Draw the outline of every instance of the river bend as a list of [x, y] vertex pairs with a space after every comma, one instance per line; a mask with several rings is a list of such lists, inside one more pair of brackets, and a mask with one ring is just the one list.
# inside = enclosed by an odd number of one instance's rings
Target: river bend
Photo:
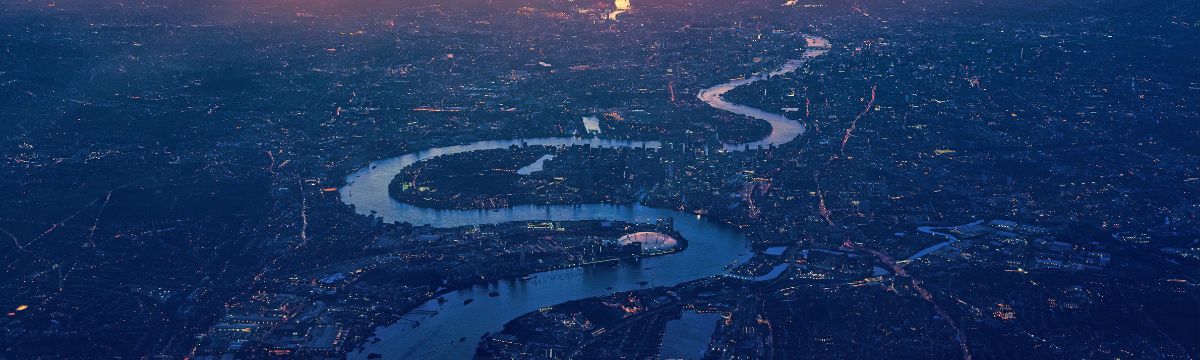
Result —
[[[528, 139], [492, 140], [431, 149], [377, 161], [349, 175], [339, 192], [343, 202], [354, 206], [358, 213], [380, 217], [385, 221], [404, 221], [418, 225], [449, 227], [517, 221], [602, 219], [633, 222], [649, 222], [673, 217], [676, 230], [690, 243], [684, 252], [642, 259], [637, 265], [611, 263], [539, 273], [529, 280], [502, 280], [445, 294], [446, 303], [430, 300], [403, 317], [408, 320], [377, 328], [375, 334], [381, 341], [367, 344], [347, 356], [352, 359], [365, 359], [370, 353], [380, 353], [387, 359], [466, 359], [472, 357], [479, 340], [485, 333], [498, 331], [508, 321], [536, 309], [569, 301], [639, 288], [642, 281], [648, 286], [669, 286], [722, 273], [726, 266], [749, 255], [744, 233], [697, 215], [639, 205], [586, 204], [572, 205], [523, 205], [491, 210], [445, 210], [424, 208], [400, 202], [390, 197], [388, 187], [394, 176], [410, 165], [440, 156], [479, 150], [503, 149], [520, 144], [554, 146], [590, 145], [594, 147], [661, 147], [660, 142], [560, 137]], [[800, 59], [788, 61], [779, 69], [727, 82], [701, 91], [697, 97], [712, 107], [771, 123], [772, 131], [766, 138], [750, 143], [724, 145], [727, 152], [786, 144], [804, 133], [803, 124], [779, 114], [726, 101], [721, 97], [735, 88], [796, 71], [806, 60], [826, 54], [830, 44], [822, 37], [806, 36], [806, 49]], [[496, 297], [487, 296], [492, 290], [500, 294]], [[413, 327], [411, 321], [419, 321], [421, 326]], [[464, 304], [465, 299], [473, 299], [472, 304]]]

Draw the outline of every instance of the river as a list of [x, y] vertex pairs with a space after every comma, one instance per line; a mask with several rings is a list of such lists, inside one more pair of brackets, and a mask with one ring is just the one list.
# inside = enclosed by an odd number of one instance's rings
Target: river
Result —
[[978, 226], [984, 223], [984, 220], [979, 220], [974, 222], [958, 226], [948, 227], [938, 227], [926, 226], [918, 227], [918, 231], [927, 234], [943, 237], [947, 239], [946, 241], [932, 245], [919, 251], [904, 260], [911, 262], [919, 259], [927, 255], [958, 242], [959, 238], [945, 231], [952, 231], [958, 228], [965, 227]]
[[724, 149], [728, 151], [737, 151], [747, 149], [767, 148], [772, 145], [780, 145], [791, 141], [803, 134], [805, 129], [804, 125], [781, 114], [730, 102], [723, 99], [723, 95], [734, 89], [776, 76], [792, 73], [808, 60], [826, 54], [829, 49], [829, 41], [819, 37], [806, 37], [807, 49], [800, 59], [789, 60], [780, 68], [776, 70], [757, 74], [746, 78], [734, 80], [702, 90], [698, 95], [699, 99], [712, 107], [767, 122], [771, 125], [771, 131], [769, 135], [761, 140], [743, 144], [725, 144]]
[[[493, 140], [431, 149], [377, 161], [351, 174], [339, 192], [343, 202], [354, 206], [357, 212], [380, 217], [386, 221], [406, 221], [417, 225], [428, 224], [439, 227], [449, 227], [514, 221], [603, 219], [636, 222], [652, 222], [658, 219], [673, 218], [676, 231], [688, 241], [688, 248], [680, 253], [643, 259], [636, 265], [611, 263], [539, 273], [529, 280], [504, 280], [455, 291], [444, 295], [445, 304], [431, 299], [403, 318], [421, 323], [416, 328], [408, 320], [377, 328], [375, 334], [381, 341], [367, 344], [347, 356], [352, 359], [363, 359], [372, 353], [382, 354], [385, 359], [464, 359], [472, 357], [479, 340], [485, 333], [499, 331], [505, 323], [523, 314], [543, 307], [574, 300], [634, 289], [644, 286], [669, 286], [722, 273], [726, 266], [749, 255], [744, 233], [697, 215], [639, 205], [584, 204], [574, 205], [524, 205], [492, 210], [442, 210], [418, 207], [400, 202], [389, 196], [388, 187], [394, 176], [410, 165], [440, 156], [479, 150], [502, 149], [521, 144], [552, 146], [590, 145], [594, 147], [662, 147], [659, 142], [564, 137], [552, 138]], [[807, 49], [799, 60], [788, 61], [781, 69], [743, 79], [739, 79], [701, 91], [700, 98], [713, 107], [769, 122], [773, 130], [767, 138], [747, 144], [725, 145], [731, 151], [786, 143], [804, 133], [803, 125], [782, 115], [725, 101], [721, 96], [734, 88], [795, 71], [804, 61], [828, 52], [828, 42], [818, 37], [807, 37]], [[499, 297], [488, 296], [491, 291], [499, 292]]]

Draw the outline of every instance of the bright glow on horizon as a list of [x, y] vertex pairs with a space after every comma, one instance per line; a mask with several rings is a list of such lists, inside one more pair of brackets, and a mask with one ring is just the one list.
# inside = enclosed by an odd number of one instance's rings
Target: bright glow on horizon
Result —
[[608, 14], [608, 19], [616, 21], [619, 15], [628, 11], [632, 9], [630, 0], [615, 0], [615, 5], [616, 9]]

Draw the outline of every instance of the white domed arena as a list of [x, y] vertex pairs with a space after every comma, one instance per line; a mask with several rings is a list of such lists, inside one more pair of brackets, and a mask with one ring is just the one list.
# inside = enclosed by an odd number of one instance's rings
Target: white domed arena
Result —
[[665, 234], [657, 232], [636, 232], [620, 237], [618, 241], [620, 245], [626, 245], [635, 243], [640, 244], [642, 253], [656, 252], [668, 250], [672, 249], [678, 246], [678, 241], [674, 238]]

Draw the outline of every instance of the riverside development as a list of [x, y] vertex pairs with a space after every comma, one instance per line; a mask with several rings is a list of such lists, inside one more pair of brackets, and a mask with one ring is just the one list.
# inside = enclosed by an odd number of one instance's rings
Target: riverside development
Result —
[[[466, 307], [478, 290], [474, 288], [459, 291], [446, 298], [426, 302], [409, 315], [429, 314], [417, 327], [400, 326], [381, 329], [380, 341], [360, 353], [396, 353], [397, 357], [464, 358], [471, 357], [480, 338], [486, 333], [499, 330], [503, 324], [520, 314], [571, 300], [631, 289], [653, 282], [658, 286], [666, 286], [722, 273], [722, 266], [737, 260], [738, 255], [746, 253], [744, 235], [735, 230], [694, 215], [638, 205], [588, 204], [515, 206], [496, 211], [464, 210], [443, 210], [419, 208], [390, 199], [387, 186], [394, 174], [423, 161], [464, 152], [506, 148], [519, 145], [662, 148], [659, 142], [608, 141], [595, 138], [542, 138], [478, 142], [466, 145], [432, 149], [372, 163], [347, 179], [347, 186], [342, 188], [342, 197], [358, 211], [380, 216], [386, 221], [400, 221], [446, 227], [541, 219], [554, 221], [596, 219], [644, 222], [667, 218], [691, 245], [689, 250], [670, 259], [642, 261], [652, 271], [626, 270], [622, 267], [564, 271], [542, 274], [555, 281], [502, 283], [506, 296]], [[794, 72], [802, 64], [794, 59], [780, 69], [706, 90], [699, 96], [712, 106], [754, 118], [766, 119], [773, 127], [768, 137], [754, 143], [773, 147], [792, 140], [803, 133], [803, 125], [779, 115], [725, 101], [718, 94], [761, 80]], [[828, 42], [821, 38], [809, 37], [803, 58], [815, 57], [828, 51]], [[751, 144], [726, 146], [732, 150], [748, 148]], [[430, 348], [429, 344], [448, 339], [445, 345]], [[451, 306], [442, 306], [442, 299], [450, 299]], [[463, 306], [456, 306], [461, 298]]]
[[1200, 4], [1176, 1], [1071, 0], [984, 2], [939, 1], [415, 0], [70, 2], [0, 0], [0, 198], [0, 360], [110, 358], [203, 359], [1191, 359], [1200, 356], [1200, 196], [1200, 107]]

